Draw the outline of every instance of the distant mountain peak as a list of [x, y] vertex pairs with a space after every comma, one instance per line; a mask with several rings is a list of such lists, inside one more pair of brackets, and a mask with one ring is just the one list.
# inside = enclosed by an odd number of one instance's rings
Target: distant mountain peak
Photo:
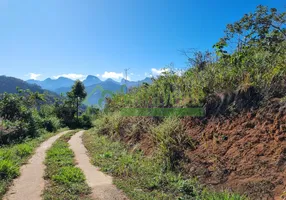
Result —
[[60, 77], [57, 79], [55, 80], [73, 80], [65, 77], [64, 77]]
[[124, 79], [126, 78], [122, 78], [121, 80], [121, 84], [125, 84], [127, 81], [127, 83], [131, 81]]
[[84, 85], [87, 86], [88, 86], [100, 83], [102, 81], [97, 77], [92, 75], [88, 75], [84, 81], [83, 82]]
[[[101, 81], [97, 76], [92, 75], [88, 75], [84, 81], [83, 82], [86, 88], [87, 93], [90, 94], [94, 89], [97, 85], [99, 85], [106, 90], [114, 92], [120, 91], [122, 86], [126, 84], [127, 87], [129, 88], [133, 87], [137, 87], [143, 84], [143, 82], [152, 83], [152, 79], [148, 77], [142, 80], [135, 81], [127, 80], [123, 77], [120, 81], [116, 81], [110, 78], [106, 79], [105, 81]], [[27, 82], [29, 83], [36, 84], [42, 87], [42, 88], [50, 90], [55, 92], [58, 94], [65, 93], [69, 91], [74, 83], [74, 80], [69, 79], [65, 77], [59, 77], [58, 79], [54, 79], [48, 78], [42, 81], [36, 80], [28, 80]], [[90, 104], [97, 104], [98, 100], [99, 99], [101, 94], [100, 93], [92, 95], [90, 100], [89, 101]]]
[[88, 75], [85, 80], [92, 79], [99, 79], [99, 78], [93, 75]]
[[118, 82], [110, 78], [109, 78], [104, 81], [106, 82], [111, 82], [118, 83]]

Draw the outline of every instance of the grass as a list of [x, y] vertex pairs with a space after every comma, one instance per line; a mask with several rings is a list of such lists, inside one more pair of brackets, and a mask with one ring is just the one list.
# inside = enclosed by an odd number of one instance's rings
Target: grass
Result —
[[74, 155], [73, 151], [69, 147], [68, 141], [71, 137], [76, 131], [71, 131], [58, 139], [47, 152], [45, 163], [47, 167], [45, 171], [45, 178], [48, 182], [44, 190], [43, 199], [48, 200], [83, 200], [91, 199], [89, 197], [91, 190], [85, 181], [85, 177], [83, 173], [79, 168], [75, 167], [76, 164], [74, 159]]
[[48, 133], [42, 130], [39, 130], [43, 133], [38, 136], [40, 137], [32, 138], [28, 138], [23, 142], [19, 144], [13, 144], [0, 147], [0, 199], [1, 199], [11, 184], [14, 178], [18, 177], [20, 174], [20, 167], [28, 161], [28, 160], [34, 152], [34, 151], [43, 141], [56, 134], [54, 133]]
[[115, 177], [114, 183], [127, 194], [130, 199], [139, 200], [157, 200], [161, 199], [180, 200], [202, 200], [200, 199], [209, 200], [246, 200], [246, 198], [236, 194], [232, 194], [226, 191], [218, 193], [209, 190], [199, 185], [195, 179], [188, 179], [166, 167], [158, 157], [146, 157], [138, 149], [131, 152], [127, 150], [124, 145], [117, 141], [112, 140], [108, 137], [99, 134], [95, 131], [99, 129], [92, 129], [83, 135], [83, 142], [87, 149], [94, 165], [99, 166], [103, 172], [109, 173]]

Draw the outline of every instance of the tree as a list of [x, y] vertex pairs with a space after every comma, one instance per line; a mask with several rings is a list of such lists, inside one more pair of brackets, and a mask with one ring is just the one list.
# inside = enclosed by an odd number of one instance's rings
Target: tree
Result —
[[257, 47], [266, 50], [279, 53], [283, 48], [276, 48], [279, 44], [284, 42], [286, 39], [286, 12], [279, 13], [275, 8], [268, 9], [266, 6], [259, 5], [254, 13], [245, 14], [241, 20], [236, 22], [232, 24], [228, 24], [225, 32], [225, 36], [217, 43], [214, 46], [218, 55], [229, 55], [226, 47], [230, 48], [232, 43], [236, 45], [236, 51], [240, 51], [244, 48]]
[[75, 101], [76, 107], [77, 119], [78, 121], [79, 115], [79, 106], [87, 95], [86, 90], [85, 92], [85, 87], [81, 81], [79, 80], [77, 80], [72, 87], [71, 91], [67, 93], [68, 98], [72, 100], [74, 103]]

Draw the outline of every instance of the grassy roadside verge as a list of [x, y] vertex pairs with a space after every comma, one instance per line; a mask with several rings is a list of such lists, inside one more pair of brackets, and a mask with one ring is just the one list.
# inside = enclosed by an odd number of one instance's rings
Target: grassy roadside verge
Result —
[[66, 200], [64, 199], [73, 200], [78, 200], [76, 199], [85, 200], [90, 199], [88, 195], [89, 195], [91, 191], [89, 187], [85, 181], [85, 177], [83, 173], [80, 169], [75, 166], [74, 153], [69, 147], [68, 141], [71, 137], [76, 131], [71, 131], [58, 139], [47, 152], [45, 163], [47, 167], [45, 171], [45, 178], [48, 182], [46, 185], [43, 196], [43, 199], [48, 200]]
[[209, 200], [244, 200], [247, 199], [235, 194], [231, 194], [227, 192], [222, 192], [218, 193], [212, 192], [201, 186], [194, 179], [184, 179], [181, 175], [169, 170], [164, 169], [161, 161], [152, 157], [145, 157], [141, 152], [137, 151], [130, 152], [119, 142], [113, 141], [106, 136], [104, 136], [97, 134], [95, 129], [92, 129], [83, 135], [83, 142], [87, 149], [91, 157], [93, 164], [100, 167], [102, 171], [112, 174], [115, 178], [114, 183], [128, 195], [130, 199], [139, 200], [163, 199], [178, 200], [202, 200], [200, 199]]
[[[36, 148], [44, 141], [50, 137], [56, 134], [56, 133], [49, 133], [42, 130], [41, 129], [42, 133], [38, 135], [40, 136], [39, 137], [27, 139], [23, 142], [19, 144], [13, 144], [1, 147], [0, 148], [0, 198], [1, 200], [3, 196], [12, 182], [14, 178], [18, 177], [20, 174], [20, 167], [27, 162], [29, 158], [33, 155]], [[64, 129], [59, 130], [57, 133], [63, 131]]]

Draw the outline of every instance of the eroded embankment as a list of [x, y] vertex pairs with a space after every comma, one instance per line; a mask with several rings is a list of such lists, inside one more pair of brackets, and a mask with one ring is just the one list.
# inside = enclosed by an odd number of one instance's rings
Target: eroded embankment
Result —
[[[247, 195], [252, 199], [282, 199], [281, 195], [286, 192], [286, 104], [279, 99], [274, 99], [266, 105], [254, 110], [248, 111], [243, 111], [238, 114], [223, 116], [214, 116], [202, 119], [188, 118], [181, 119], [186, 126], [186, 132], [192, 138], [194, 146], [185, 148], [180, 159], [180, 166], [185, 176], [197, 177], [200, 183], [207, 185], [216, 190], [226, 189]], [[143, 150], [146, 154], [151, 154], [156, 151], [156, 144], [151, 140], [152, 136], [146, 125], [153, 123], [151, 119], [144, 119], [139, 120], [134, 118], [124, 121], [124, 126], [119, 129], [120, 138], [132, 147], [136, 146]], [[135, 121], [141, 128], [131, 129]], [[129, 124], [132, 134], [127, 134], [128, 130]]]
[[188, 127], [188, 134], [196, 140], [199, 144], [195, 149], [186, 151], [185, 153], [188, 159], [184, 166], [186, 172], [198, 177], [200, 181], [208, 185], [214, 186], [216, 188], [230, 188], [235, 191], [246, 194], [255, 199], [260, 199], [264, 198], [271, 199], [281, 199], [282, 194], [286, 188], [286, 112], [285, 103], [281, 103], [280, 100], [272, 100], [266, 107], [250, 112], [244, 112], [235, 116], [229, 117], [214, 117], [203, 122], [199, 120], [184, 120]]

